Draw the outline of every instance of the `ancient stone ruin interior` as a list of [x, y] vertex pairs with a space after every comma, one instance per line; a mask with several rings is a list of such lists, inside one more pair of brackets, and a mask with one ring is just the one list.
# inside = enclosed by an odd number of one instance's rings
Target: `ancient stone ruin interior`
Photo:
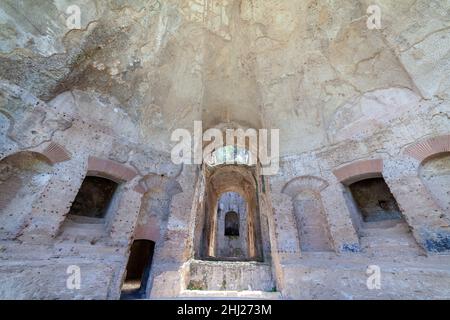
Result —
[[[0, 299], [299, 299], [450, 299], [450, 2], [446, 0], [1, 0], [0, 5]], [[201, 122], [200, 135], [213, 128], [224, 133], [230, 130], [279, 130], [277, 144], [276, 173], [266, 175], [262, 161], [250, 162], [254, 154], [248, 144], [228, 144], [210, 151], [210, 161], [195, 164], [173, 162], [174, 132], [181, 128], [195, 135]]]

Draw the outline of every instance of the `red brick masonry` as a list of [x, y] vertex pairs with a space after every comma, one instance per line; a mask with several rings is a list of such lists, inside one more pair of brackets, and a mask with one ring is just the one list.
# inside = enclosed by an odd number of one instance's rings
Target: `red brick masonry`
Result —
[[340, 168], [333, 171], [334, 174], [340, 182], [348, 184], [360, 179], [365, 178], [375, 177], [381, 175], [383, 171], [383, 159], [375, 159], [373, 160], [365, 160], [356, 162], [345, 166]]
[[445, 152], [450, 152], [450, 135], [443, 135], [441, 136], [433, 137], [414, 144], [408, 147], [404, 152], [404, 154], [414, 158], [421, 162], [434, 155], [439, 154]]
[[88, 160], [88, 171], [92, 172], [96, 172], [101, 174], [105, 174], [113, 178], [118, 179], [122, 181], [129, 181], [136, 177], [138, 173], [134, 169], [122, 164], [115, 162], [116, 161], [102, 159], [92, 156], [90, 156]]

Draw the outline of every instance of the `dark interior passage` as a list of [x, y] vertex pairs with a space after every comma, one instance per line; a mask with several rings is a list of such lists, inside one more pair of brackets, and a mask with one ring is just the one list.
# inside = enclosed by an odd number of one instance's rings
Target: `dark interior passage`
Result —
[[76, 197], [71, 207], [69, 214], [71, 215], [95, 218], [104, 218], [118, 185], [116, 182], [105, 178], [93, 176], [87, 176], [84, 180]]
[[132, 245], [128, 262], [126, 277], [122, 290], [122, 298], [138, 298], [145, 294], [146, 287], [149, 277], [155, 246], [155, 242], [148, 240], [135, 240]]
[[350, 187], [351, 192], [360, 212], [364, 222], [376, 222], [388, 220], [398, 220], [402, 219], [402, 215], [395, 199], [383, 178], [372, 178], [353, 183]]

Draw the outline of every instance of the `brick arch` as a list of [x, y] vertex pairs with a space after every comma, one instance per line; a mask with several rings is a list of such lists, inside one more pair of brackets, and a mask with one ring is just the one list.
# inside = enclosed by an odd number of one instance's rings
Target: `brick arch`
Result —
[[24, 149], [26, 150], [15, 150], [12, 152], [5, 154], [0, 160], [0, 162], [5, 160], [11, 157], [18, 155], [22, 153], [28, 153], [33, 154], [37, 156], [42, 158], [47, 164], [52, 165], [54, 164], [50, 158], [43, 152], [38, 150], [30, 150]]
[[50, 142], [45, 148], [42, 152], [43, 155], [47, 157], [52, 164], [54, 164], [66, 161], [71, 159], [71, 153], [63, 146], [55, 142]]
[[312, 176], [302, 176], [293, 179], [290, 181], [283, 187], [282, 192], [284, 194], [286, 194], [293, 198], [303, 191], [307, 191], [307, 190], [319, 192], [328, 187], [328, 183], [323, 179]]
[[429, 158], [433, 156], [441, 153], [450, 152], [450, 135], [442, 135], [440, 136], [432, 137], [421, 141], [414, 144], [410, 146], [405, 149], [404, 154], [409, 156], [417, 160], [422, 163]]
[[88, 166], [87, 170], [89, 174], [92, 174], [102, 176], [106, 178], [110, 178], [114, 180], [118, 180], [121, 182], [126, 182], [130, 181], [138, 175], [135, 169], [117, 162], [110, 160], [102, 159], [94, 156], [90, 156], [88, 160]]
[[66, 161], [71, 159], [71, 153], [63, 146], [58, 143], [54, 142], [49, 142], [45, 148], [36, 148], [20, 150], [16, 150], [9, 154], [5, 155], [0, 161], [8, 157], [21, 152], [28, 152], [37, 154], [45, 158], [46, 162], [47, 162], [51, 165]]
[[338, 180], [338, 181], [347, 185], [356, 182], [360, 180], [382, 176], [383, 168], [383, 159], [373, 159], [371, 160], [364, 160], [355, 162], [337, 169], [333, 171], [334, 174]]

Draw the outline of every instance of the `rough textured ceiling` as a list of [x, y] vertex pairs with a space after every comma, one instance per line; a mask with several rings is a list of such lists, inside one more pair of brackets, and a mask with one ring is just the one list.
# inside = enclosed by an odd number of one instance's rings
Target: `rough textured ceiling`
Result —
[[[22, 87], [47, 102], [66, 90], [95, 91], [118, 101], [139, 127], [143, 139], [161, 149], [170, 150], [169, 133], [176, 128], [192, 128], [194, 120], [203, 120], [205, 128], [226, 122], [236, 122], [244, 126], [281, 128], [281, 150], [284, 156], [310, 150], [350, 138], [354, 139], [381, 130], [384, 124], [426, 100], [446, 101], [449, 97], [450, 49], [450, 5], [448, 1], [412, 0], [376, 0], [382, 11], [382, 30], [370, 30], [366, 27], [368, 0], [290, 1], [213, 0], [199, 1], [164, 0], [107, 1], [81, 0], [27, 1], [5, 0], [0, 5], [0, 77]], [[81, 9], [82, 30], [67, 30], [65, 8], [76, 3]]]

